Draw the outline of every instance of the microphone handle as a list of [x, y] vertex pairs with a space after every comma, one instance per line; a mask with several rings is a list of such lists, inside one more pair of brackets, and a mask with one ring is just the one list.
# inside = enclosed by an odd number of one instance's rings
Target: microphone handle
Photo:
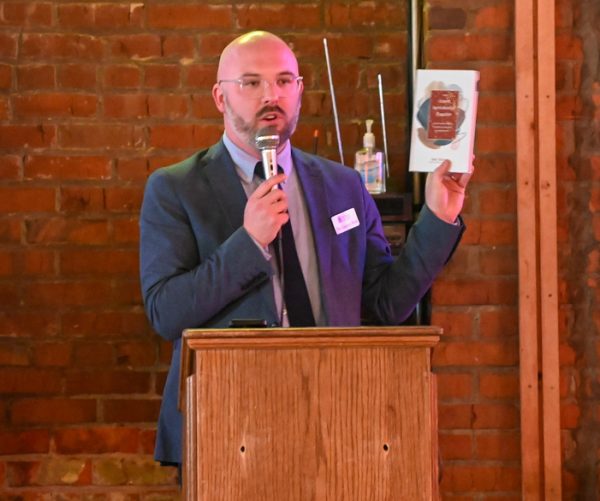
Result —
[[261, 150], [261, 154], [264, 172], [266, 180], [276, 175], [277, 173], [277, 156], [275, 148], [265, 148]]

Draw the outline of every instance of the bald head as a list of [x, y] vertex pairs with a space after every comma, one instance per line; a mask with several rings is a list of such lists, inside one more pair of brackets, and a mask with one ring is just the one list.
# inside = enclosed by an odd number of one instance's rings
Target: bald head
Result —
[[268, 59], [275, 53], [280, 54], [286, 61], [289, 71], [298, 74], [298, 65], [297, 60], [293, 52], [289, 47], [282, 39], [271, 33], [264, 31], [253, 31], [240, 36], [227, 45], [223, 51], [220, 58], [217, 74], [217, 80], [233, 78], [238, 78], [241, 74], [253, 72], [252, 67], [258, 59]]
[[255, 144], [256, 133], [264, 127], [275, 128], [280, 137], [282, 149], [294, 131], [299, 117], [304, 86], [299, 71], [297, 60], [293, 52], [283, 40], [271, 33], [263, 31], [254, 31], [234, 39], [223, 51], [218, 66], [217, 81], [213, 86], [213, 98], [217, 108], [223, 114], [225, 131], [228, 138], [245, 151], [260, 158], [260, 154]]

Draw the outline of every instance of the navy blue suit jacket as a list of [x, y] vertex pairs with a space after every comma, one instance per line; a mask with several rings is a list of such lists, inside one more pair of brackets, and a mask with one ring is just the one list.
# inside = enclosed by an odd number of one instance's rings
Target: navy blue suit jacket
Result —
[[[272, 325], [278, 322], [271, 281], [272, 267], [242, 226], [246, 196], [230, 156], [223, 144], [219, 143], [181, 162], [154, 172], [147, 181], [140, 219], [141, 236], [140, 253], [141, 280], [145, 309], [152, 326], [164, 338], [174, 342], [173, 356], [164, 391], [158, 427], [155, 457], [163, 462], [181, 462], [182, 438], [182, 418], [177, 408], [181, 339], [182, 331], [187, 328], [225, 328], [233, 318], [262, 318]], [[321, 282], [323, 308], [329, 326], [359, 326], [362, 316], [383, 324], [399, 324], [410, 314], [450, 256], [462, 233], [462, 225], [450, 225], [440, 220], [425, 207], [410, 233], [401, 255], [394, 259], [391, 254], [374, 201], [365, 189], [360, 175], [351, 168], [292, 148], [292, 157], [305, 197], [314, 238]], [[351, 208], [355, 209], [360, 225], [337, 236], [330, 218]]]

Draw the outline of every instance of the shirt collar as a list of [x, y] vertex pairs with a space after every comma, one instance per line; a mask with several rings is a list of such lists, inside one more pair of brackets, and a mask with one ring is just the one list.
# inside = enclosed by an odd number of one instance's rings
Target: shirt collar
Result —
[[[245, 181], [250, 182], [252, 181], [257, 160], [256, 158], [240, 148], [232, 142], [225, 131], [223, 135], [223, 142], [231, 157], [234, 163], [239, 169], [241, 174]], [[289, 177], [293, 167], [291, 152], [291, 147], [289, 139], [285, 143], [284, 148], [277, 155], [277, 163], [283, 170], [285, 174]]]

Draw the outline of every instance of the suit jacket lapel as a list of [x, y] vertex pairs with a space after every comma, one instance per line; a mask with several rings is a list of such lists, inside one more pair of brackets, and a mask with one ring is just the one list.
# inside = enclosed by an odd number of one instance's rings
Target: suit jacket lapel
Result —
[[205, 170], [206, 180], [215, 194], [215, 199], [225, 215], [231, 227], [231, 233], [241, 226], [242, 227], [244, 210], [247, 198], [237, 173], [233, 162], [229, 154], [222, 141], [211, 147], [205, 158]]
[[328, 298], [335, 296], [334, 283], [327, 278], [332, 277], [332, 240], [333, 236], [330, 218], [330, 209], [323, 175], [318, 164], [299, 150], [292, 148], [292, 154], [293, 162], [303, 191], [312, 229], [319, 270], [322, 293], [321, 297], [324, 310], [328, 319], [331, 320], [331, 313]]

